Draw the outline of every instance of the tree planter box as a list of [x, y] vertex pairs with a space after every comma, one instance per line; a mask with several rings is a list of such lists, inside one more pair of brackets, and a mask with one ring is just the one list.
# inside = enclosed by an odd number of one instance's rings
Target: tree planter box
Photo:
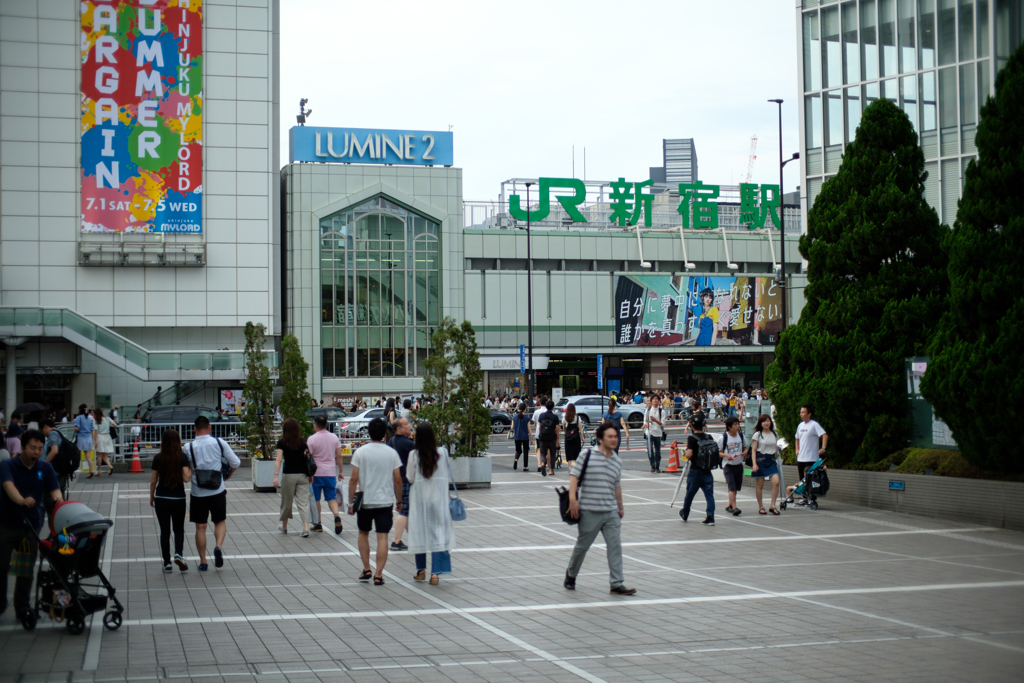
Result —
[[457, 457], [450, 459], [452, 475], [459, 488], [491, 488], [492, 463], [490, 457]]
[[251, 461], [251, 473], [253, 488], [256, 491], [273, 491], [273, 480], [275, 465], [275, 460], [261, 460], [253, 458]]

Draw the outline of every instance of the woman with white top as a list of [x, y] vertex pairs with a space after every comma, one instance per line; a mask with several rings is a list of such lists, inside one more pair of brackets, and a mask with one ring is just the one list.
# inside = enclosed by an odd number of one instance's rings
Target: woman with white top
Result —
[[96, 425], [96, 441], [95, 445], [96, 463], [96, 472], [98, 476], [102, 476], [101, 469], [104, 463], [108, 466], [108, 476], [112, 476], [113, 472], [110, 456], [114, 451], [114, 447], [110, 432], [112, 426], [116, 427], [116, 423], [108, 416], [104, 416], [103, 409], [96, 407], [93, 412]]
[[407, 466], [407, 477], [411, 485], [408, 520], [408, 541], [409, 551], [415, 554], [416, 570], [414, 581], [426, 581], [427, 552], [431, 554], [431, 565], [430, 584], [437, 585], [441, 574], [451, 573], [450, 551], [455, 548], [455, 536], [449, 505], [449, 480], [451, 472], [447, 449], [437, 446], [434, 432], [431, 426], [424, 422], [417, 427], [415, 434], [415, 449], [409, 455]]
[[759, 514], [763, 515], [767, 514], [762, 501], [762, 494], [765, 478], [770, 478], [772, 482], [772, 494], [771, 505], [768, 510], [774, 515], [780, 514], [776, 503], [780, 487], [780, 474], [776, 460], [776, 456], [779, 451], [778, 436], [775, 431], [772, 418], [766, 414], [761, 414], [759, 418], [752, 437], [752, 448], [756, 454], [752, 461], [752, 469], [751, 478], [756, 479], [756, 489], [755, 494], [759, 509]]

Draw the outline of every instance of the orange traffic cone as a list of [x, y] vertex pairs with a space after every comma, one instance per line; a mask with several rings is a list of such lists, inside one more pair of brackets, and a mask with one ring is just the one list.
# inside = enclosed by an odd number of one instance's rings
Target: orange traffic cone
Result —
[[138, 440], [134, 443], [133, 454], [132, 467], [130, 471], [132, 473], [143, 473], [143, 470], [141, 466], [140, 453], [139, 451]]
[[680, 463], [679, 456], [678, 441], [674, 440], [671, 445], [669, 463], [667, 468], [665, 471], [668, 473], [676, 473], [680, 471]]

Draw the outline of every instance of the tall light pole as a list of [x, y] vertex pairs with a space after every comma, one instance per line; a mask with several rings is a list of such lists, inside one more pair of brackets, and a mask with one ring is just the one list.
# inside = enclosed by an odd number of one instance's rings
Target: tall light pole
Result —
[[531, 220], [530, 188], [534, 183], [526, 182], [527, 192], [527, 226], [526, 230], [527, 240], [527, 295], [528, 317], [528, 339], [527, 343], [528, 349], [527, 376], [528, 398], [534, 398], [535, 382], [533, 363], [533, 340], [532, 317], [532, 259], [530, 230]]
[[783, 171], [785, 165], [791, 161], [799, 159], [799, 152], [793, 154], [790, 159], [783, 160], [782, 114], [781, 109], [783, 99], [769, 99], [768, 101], [778, 104], [780, 172], [779, 192], [780, 252], [780, 271], [782, 295], [782, 303], [781, 310], [783, 331], [788, 325], [788, 292], [785, 271], [786, 262], [784, 229], [785, 225], [784, 212]]

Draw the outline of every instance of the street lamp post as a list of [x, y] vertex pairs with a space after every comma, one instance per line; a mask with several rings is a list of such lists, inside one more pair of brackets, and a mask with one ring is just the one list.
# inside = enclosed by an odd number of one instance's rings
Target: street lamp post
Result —
[[799, 152], [793, 154], [790, 159], [783, 160], [782, 114], [781, 109], [783, 99], [771, 99], [767, 101], [778, 104], [780, 172], [779, 192], [780, 264], [780, 274], [782, 293], [782, 329], [788, 328], [788, 291], [785, 270], [786, 263], [785, 248], [785, 232], [783, 180], [783, 170], [785, 165], [791, 161], [799, 159]]
[[527, 226], [526, 230], [527, 238], [527, 290], [528, 336], [527, 345], [528, 349], [527, 370], [527, 396], [532, 399], [534, 395], [535, 383], [533, 364], [533, 340], [532, 317], [532, 258], [530, 228], [531, 222], [530, 187], [534, 184], [527, 181], [526, 186], [527, 205], [526, 209], [527, 215]]

